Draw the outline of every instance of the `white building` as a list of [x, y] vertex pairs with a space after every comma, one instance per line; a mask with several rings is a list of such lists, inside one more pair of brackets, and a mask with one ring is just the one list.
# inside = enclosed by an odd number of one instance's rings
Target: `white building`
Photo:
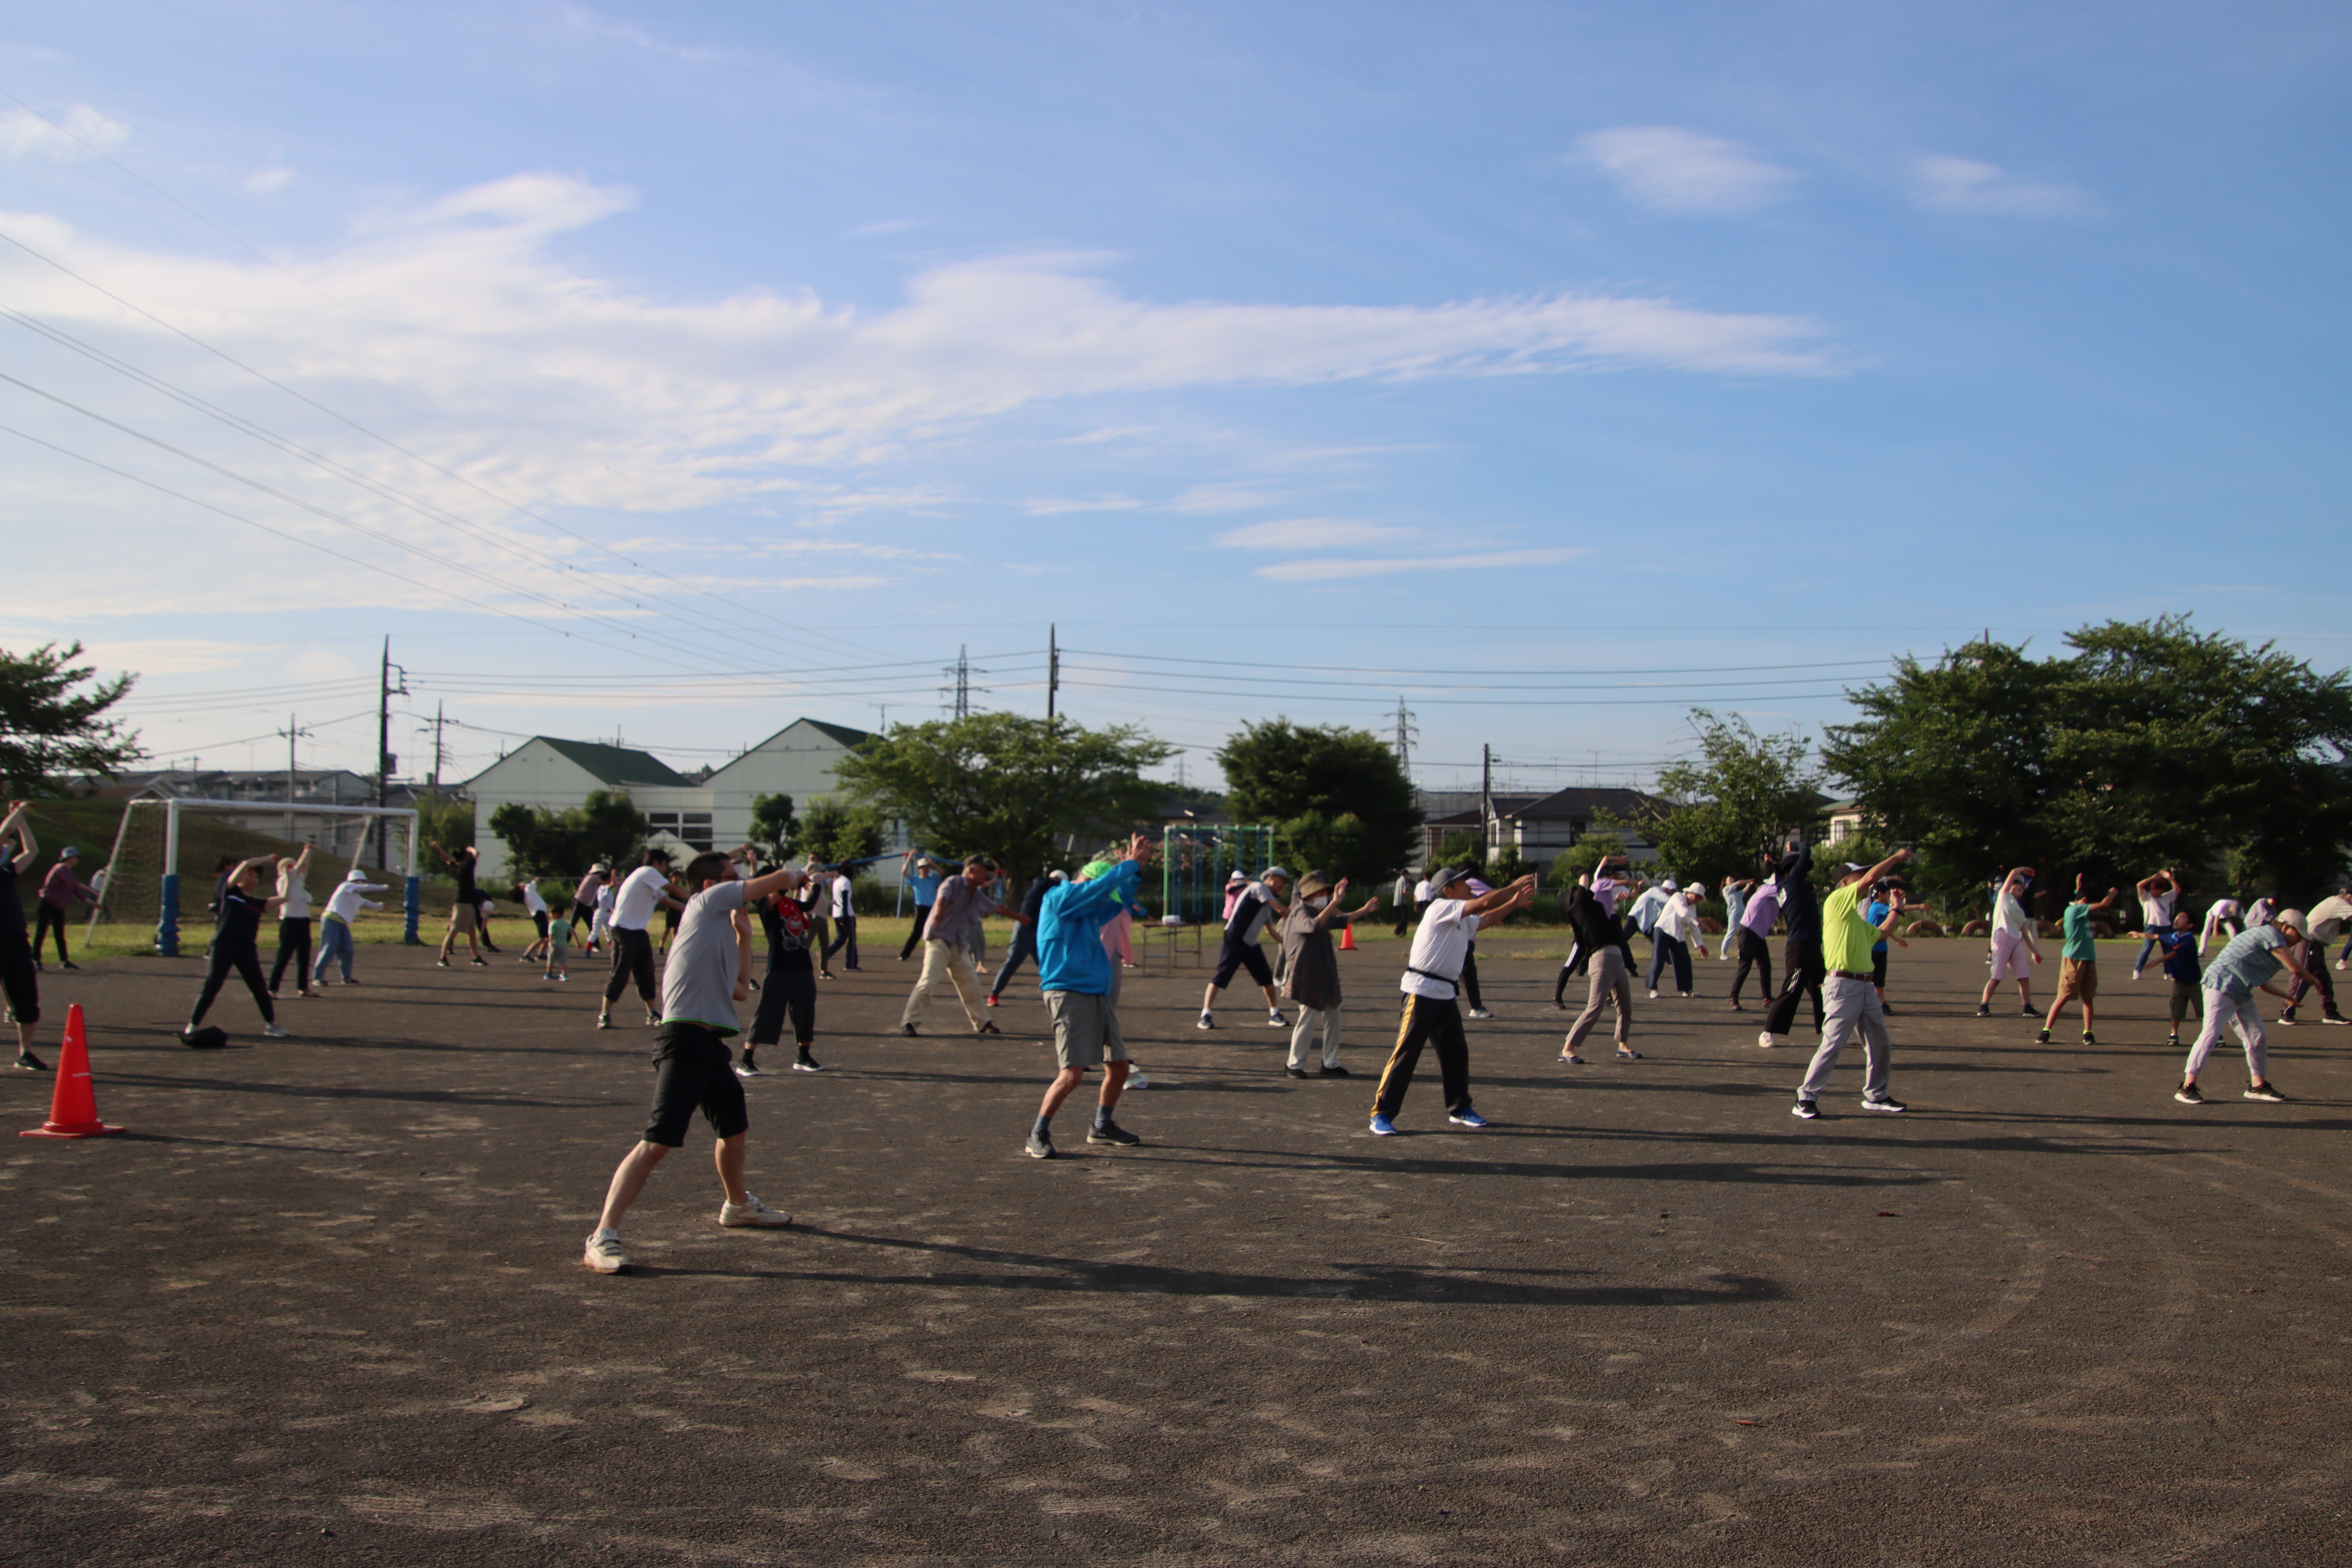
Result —
[[[867, 732], [803, 718], [707, 775], [686, 777], [644, 751], [594, 742], [535, 736], [468, 782], [465, 787], [474, 799], [481, 875], [486, 882], [507, 874], [507, 850], [488, 826], [499, 806], [512, 801], [546, 810], [578, 806], [594, 790], [625, 792], [634, 805], [646, 816], [652, 837], [700, 850], [738, 846], [751, 835], [753, 800], [761, 795], [789, 795], [798, 808], [835, 791], [835, 765], [844, 754], [875, 738]], [[887, 887], [898, 880], [897, 864], [885, 861], [872, 868]]]

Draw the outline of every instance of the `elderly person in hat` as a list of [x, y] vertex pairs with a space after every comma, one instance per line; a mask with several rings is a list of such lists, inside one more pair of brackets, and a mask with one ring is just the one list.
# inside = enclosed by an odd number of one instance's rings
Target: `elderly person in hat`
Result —
[[1260, 945], [1260, 935], [1271, 921], [1289, 913], [1280, 898], [1289, 886], [1289, 873], [1279, 866], [1268, 868], [1258, 880], [1246, 880], [1230, 900], [1217, 966], [1204, 993], [1203, 1005], [1195, 1026], [1203, 1030], [1214, 1028], [1213, 1008], [1218, 994], [1240, 970], [1246, 969], [1266, 999], [1268, 1027], [1290, 1026], [1282, 1011], [1270, 966]]
[[2220, 1040], [2225, 1022], [2235, 1027], [2242, 1044], [2251, 1077], [2245, 1099], [2282, 1104], [2287, 1099], [2267, 1079], [2266, 1037], [2253, 994], [2257, 989], [2281, 997], [2286, 994], [2270, 982], [2284, 968], [2305, 982], [2312, 977], [2296, 955], [2306, 939], [2308, 921], [2301, 910], [2280, 910], [2266, 925], [2249, 929], [2233, 937], [2202, 975], [2204, 1018], [2201, 1029], [2187, 1058], [2182, 1083], [2173, 1098], [2188, 1105], [2206, 1103], [2196, 1081]]
[[913, 898], [912, 925], [898, 958], [904, 963], [915, 953], [921, 942], [940, 889], [947, 878], [944, 869], [937, 859], [910, 849], [902, 858], [902, 880]]
[[1329, 884], [1318, 871], [1310, 871], [1300, 880], [1297, 900], [1279, 928], [1284, 954], [1284, 994], [1300, 1008], [1292, 1036], [1286, 1073], [1296, 1079], [1309, 1077], [1308, 1057], [1318, 1028], [1322, 1037], [1321, 1077], [1349, 1077], [1339, 1061], [1341, 1029], [1341, 994], [1338, 963], [1329, 929], [1334, 922], [1367, 917], [1378, 909], [1378, 899], [1369, 899], [1356, 910], [1343, 910], [1340, 906], [1349, 884], [1346, 879]]
[[1466, 1038], [1457, 995], [1457, 982], [1472, 940], [1482, 921], [1499, 921], [1533, 901], [1536, 877], [1528, 875], [1502, 889], [1471, 898], [1469, 867], [1448, 867], [1431, 876], [1432, 903], [1415, 931], [1405, 972], [1398, 983], [1405, 999], [1397, 1041], [1381, 1077], [1369, 1129], [1375, 1137], [1394, 1135], [1394, 1123], [1424, 1046], [1434, 1049], [1438, 1057], [1449, 1123], [1474, 1131], [1489, 1125], [1471, 1103]]
[[73, 971], [79, 967], [70, 962], [67, 943], [67, 918], [77, 902], [96, 903], [98, 891], [79, 876], [79, 849], [67, 845], [45, 878], [38, 890], [32, 950], [37, 966], [43, 950], [46, 933], [54, 929], [61, 970]]

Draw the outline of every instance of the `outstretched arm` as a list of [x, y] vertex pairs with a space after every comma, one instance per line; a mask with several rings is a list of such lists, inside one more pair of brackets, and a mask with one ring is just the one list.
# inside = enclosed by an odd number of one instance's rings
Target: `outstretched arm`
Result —
[[1506, 913], [1526, 906], [1532, 901], [1537, 878], [1530, 873], [1501, 889], [1493, 889], [1465, 905], [1463, 914], [1483, 917]]
[[30, 866], [37, 855], [37, 844], [30, 824], [28, 801], [18, 800], [10, 802], [11, 809], [5, 822], [0, 822], [0, 840], [5, 840], [10, 832], [15, 832], [21, 848], [16, 858], [16, 869], [22, 870]]

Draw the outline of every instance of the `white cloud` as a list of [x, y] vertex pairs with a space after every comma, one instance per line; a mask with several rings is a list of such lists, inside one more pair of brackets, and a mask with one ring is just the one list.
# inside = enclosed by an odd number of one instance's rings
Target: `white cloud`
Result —
[[1795, 181], [1792, 172], [1766, 161], [1740, 143], [1675, 126], [1608, 128], [1579, 138], [1571, 161], [1591, 168], [1612, 180], [1630, 201], [1655, 211], [1685, 213], [1748, 212], [1781, 199]]
[[282, 167], [258, 169], [248, 174], [243, 182], [244, 189], [249, 193], [259, 195], [273, 194], [286, 186], [294, 177], [294, 171]]
[[1408, 528], [1369, 524], [1354, 520], [1332, 518], [1304, 518], [1261, 522], [1229, 530], [1214, 537], [1213, 544], [1242, 550], [1302, 552], [1398, 542], [1413, 537], [1416, 531]]
[[1193, 485], [1165, 504], [1162, 510], [1193, 515], [1210, 515], [1253, 510], [1273, 504], [1278, 498], [1275, 492], [1255, 485], [1234, 482], [1213, 482]]
[[1948, 155], [1928, 155], [1916, 159], [1912, 165], [1913, 195], [1917, 205], [1932, 209], [2038, 216], [2080, 216], [2096, 206], [2088, 194], [2077, 188], [2057, 184], [2037, 184], [2016, 179], [1995, 164]]
[[1060, 438], [1059, 444], [1079, 446], [1097, 445], [1139, 437], [1152, 433], [1152, 427], [1146, 426], [1125, 426], [1097, 428], [1077, 436]]
[[129, 128], [85, 104], [76, 104], [57, 122], [23, 107], [0, 114], [0, 155], [15, 160], [38, 155], [65, 163], [93, 155], [123, 142], [130, 135]]
[[873, 237], [909, 231], [922, 226], [922, 220], [911, 219], [892, 219], [874, 222], [856, 226], [846, 231], [849, 237]]
[[1432, 557], [1370, 559], [1322, 558], [1276, 563], [1255, 569], [1254, 575], [1284, 582], [1318, 582], [1435, 571], [1557, 565], [1589, 552], [1583, 549], [1571, 547], [1494, 552]]
[[1024, 512], [1033, 516], [1048, 516], [1076, 513], [1139, 510], [1144, 503], [1124, 495], [1114, 494], [1094, 498], [1034, 498], [1023, 503]]
[[698, 63], [706, 63], [726, 58], [725, 50], [701, 46], [681, 46], [655, 37], [633, 25], [606, 18], [583, 6], [574, 5], [563, 7], [562, 18], [572, 27], [589, 36], [609, 39], [638, 48]]

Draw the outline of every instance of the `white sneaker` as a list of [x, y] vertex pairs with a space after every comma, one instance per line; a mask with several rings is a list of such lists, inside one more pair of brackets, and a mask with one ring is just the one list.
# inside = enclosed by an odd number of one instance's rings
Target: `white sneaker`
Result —
[[585, 1266], [596, 1272], [606, 1274], [618, 1273], [626, 1268], [627, 1259], [620, 1243], [619, 1231], [610, 1228], [604, 1228], [593, 1234], [586, 1242], [583, 1260]]
[[1649, 990], [1647, 993], [1647, 999], [1652, 1000], [1656, 1000], [1659, 996], [1659, 993], [1655, 990]]
[[1145, 1089], [1150, 1088], [1150, 1079], [1141, 1069], [1131, 1069], [1125, 1086], [1128, 1089]]
[[755, 1195], [747, 1194], [747, 1199], [741, 1205], [730, 1201], [723, 1204], [718, 1220], [723, 1227], [780, 1227], [791, 1225], [791, 1215], [771, 1208]]
[[1269, 1010], [1266, 1022], [1268, 1027], [1287, 1027], [1290, 1024], [1282, 1012], [1277, 1009]]
[[1773, 1048], [1776, 1043], [1775, 1037], [1769, 1031], [1759, 1032], [1757, 1043], [1760, 1048]]
[[1472, 1020], [1491, 1020], [1496, 1016], [1491, 1011], [1482, 1008], [1474, 1008], [1465, 1016]]
[[289, 1032], [273, 1023], [266, 1025], [262, 1032], [264, 1037], [269, 1038], [290, 1038]]

